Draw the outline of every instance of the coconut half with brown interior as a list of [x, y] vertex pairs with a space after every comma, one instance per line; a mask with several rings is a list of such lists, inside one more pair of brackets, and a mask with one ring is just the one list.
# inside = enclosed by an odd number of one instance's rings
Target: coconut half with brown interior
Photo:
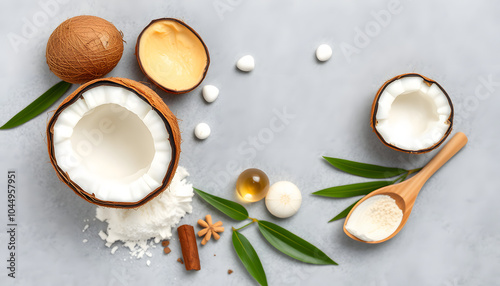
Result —
[[452, 130], [454, 112], [452, 102], [445, 90], [435, 81], [415, 73], [409, 73], [394, 77], [386, 82], [378, 91], [373, 102], [371, 114], [371, 125], [378, 138], [386, 145], [396, 150], [415, 154], [426, 153], [436, 148], [443, 143]]
[[176, 94], [185, 93], [193, 90], [202, 82], [206, 75], [210, 63], [210, 59], [208, 50], [202, 39], [196, 31], [180, 20], [170, 18], [155, 19], [142, 31], [138, 37], [136, 45], [136, 57], [139, 65], [143, 73], [156, 85], [167, 92]]
[[81, 86], [61, 103], [48, 123], [47, 130], [48, 151], [51, 162], [59, 178], [82, 198], [96, 205], [119, 208], [135, 208], [147, 202], [160, 193], [169, 185], [176, 171], [180, 154], [180, 135], [177, 119], [158, 95], [151, 89], [135, 81], [123, 78], [105, 78], [91, 81]]

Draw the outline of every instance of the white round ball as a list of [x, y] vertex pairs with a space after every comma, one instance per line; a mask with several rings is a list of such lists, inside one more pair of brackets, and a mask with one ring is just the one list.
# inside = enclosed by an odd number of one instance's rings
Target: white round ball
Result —
[[216, 100], [219, 94], [219, 89], [216, 87], [212, 85], [205, 85], [202, 90], [202, 92], [204, 100], [210, 103]]
[[332, 54], [332, 49], [329, 45], [325, 44], [321, 44], [316, 50], [316, 56], [318, 60], [323, 62], [328, 60], [331, 58]]
[[201, 140], [208, 138], [211, 132], [211, 130], [208, 124], [204, 123], [199, 123], [195, 128], [194, 133], [197, 138]]
[[237, 61], [236, 65], [238, 69], [245, 72], [249, 72], [253, 70], [255, 66], [255, 62], [254, 58], [250, 55], [245, 55]]
[[267, 208], [270, 213], [279, 218], [287, 218], [295, 214], [299, 209], [301, 205], [302, 199], [301, 193], [298, 187], [294, 184], [288, 181], [280, 181], [275, 183], [270, 187], [265, 199], [265, 203]]

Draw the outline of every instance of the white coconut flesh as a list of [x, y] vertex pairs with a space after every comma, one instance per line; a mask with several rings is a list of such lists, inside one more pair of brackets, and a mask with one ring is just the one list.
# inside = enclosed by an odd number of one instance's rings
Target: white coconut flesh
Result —
[[170, 136], [163, 119], [149, 104], [135, 93], [123, 87], [101, 85], [83, 92], [81, 97], [62, 111], [55, 122], [53, 136], [54, 152], [57, 164], [69, 177], [76, 184], [87, 193], [103, 201], [122, 202], [137, 202], [141, 200], [161, 185], [168, 171], [169, 164], [172, 158], [172, 148], [169, 141]]
[[433, 146], [443, 138], [450, 126], [449, 118], [452, 111], [447, 97], [439, 86], [433, 83], [430, 86], [423, 81], [423, 78], [416, 76], [408, 76], [394, 81], [387, 85], [380, 96], [378, 102], [378, 107], [376, 113], [376, 129], [386, 142], [401, 149], [408, 150], [420, 150], [429, 148]]

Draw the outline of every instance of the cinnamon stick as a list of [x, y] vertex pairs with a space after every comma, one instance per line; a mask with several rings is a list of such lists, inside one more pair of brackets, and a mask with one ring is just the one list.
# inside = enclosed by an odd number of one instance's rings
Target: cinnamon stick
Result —
[[195, 234], [193, 226], [189, 225], [182, 225], [177, 228], [183, 257], [186, 270], [201, 270], [200, 262], [197, 245]]

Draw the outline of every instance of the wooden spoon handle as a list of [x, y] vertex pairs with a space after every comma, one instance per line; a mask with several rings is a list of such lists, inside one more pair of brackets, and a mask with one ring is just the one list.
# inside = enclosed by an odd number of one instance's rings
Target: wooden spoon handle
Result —
[[465, 146], [468, 140], [465, 134], [461, 132], [457, 132], [450, 140], [439, 152], [415, 177], [423, 184], [443, 165], [458, 152], [461, 148]]

